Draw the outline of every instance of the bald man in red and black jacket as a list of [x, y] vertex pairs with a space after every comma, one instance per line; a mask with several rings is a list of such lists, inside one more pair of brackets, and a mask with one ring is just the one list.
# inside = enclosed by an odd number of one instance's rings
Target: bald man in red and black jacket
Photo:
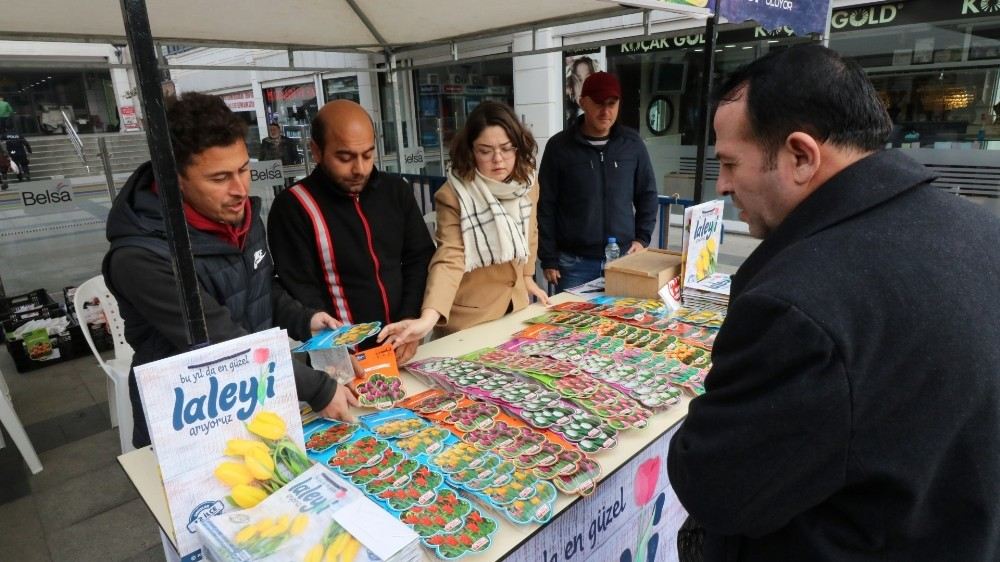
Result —
[[[375, 144], [374, 133], [369, 116], [360, 105], [345, 99], [325, 104], [314, 120], [310, 145], [317, 167], [308, 177], [276, 198], [269, 214], [268, 234], [279, 282], [302, 305], [327, 311], [343, 323], [380, 322], [387, 323], [419, 316], [429, 264], [435, 248], [410, 186], [400, 178], [385, 174], [374, 168]], [[416, 352], [416, 344], [398, 347], [397, 359], [404, 363]]]

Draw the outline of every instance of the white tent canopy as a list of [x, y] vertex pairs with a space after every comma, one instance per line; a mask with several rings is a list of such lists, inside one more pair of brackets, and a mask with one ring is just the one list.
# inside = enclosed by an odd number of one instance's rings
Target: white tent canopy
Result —
[[[541, 27], [582, 19], [596, 19], [635, 11], [605, 0], [358, 0], [147, 0], [152, 37], [161, 42], [222, 44], [324, 50], [366, 49], [383, 50], [439, 43], [461, 38]], [[0, 37], [11, 39], [89, 41], [124, 43], [125, 33], [119, 0], [33, 0], [21, 2], [8, 2], [0, 22]]]

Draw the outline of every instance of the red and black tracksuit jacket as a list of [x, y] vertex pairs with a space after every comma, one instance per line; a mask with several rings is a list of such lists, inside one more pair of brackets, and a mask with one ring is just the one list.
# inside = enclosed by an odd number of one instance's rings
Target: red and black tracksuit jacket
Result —
[[307, 307], [324, 310], [345, 323], [379, 321], [386, 323], [419, 316], [426, 282], [428, 267], [435, 248], [410, 186], [400, 178], [375, 170], [360, 195], [350, 195], [337, 186], [321, 167], [317, 167], [306, 179], [277, 196], [268, 216], [268, 237], [278, 279], [290, 295]]

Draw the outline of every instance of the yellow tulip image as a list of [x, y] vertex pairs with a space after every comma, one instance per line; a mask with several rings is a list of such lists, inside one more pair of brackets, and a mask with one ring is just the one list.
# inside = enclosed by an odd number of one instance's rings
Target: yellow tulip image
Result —
[[243, 484], [232, 487], [231, 496], [234, 502], [240, 507], [245, 509], [250, 508], [255, 506], [266, 498], [268, 494], [260, 488], [254, 486]]
[[270, 528], [261, 532], [261, 538], [271, 538], [276, 537], [287, 531], [291, 524], [290, 518], [286, 515], [281, 515]]
[[255, 416], [247, 425], [248, 430], [261, 437], [273, 441], [277, 441], [286, 434], [287, 427], [282, 418], [273, 412], [266, 411], [262, 411]]
[[300, 514], [294, 518], [290, 526], [290, 531], [289, 531], [292, 536], [297, 536], [304, 532], [309, 522], [308, 516], [304, 514]]
[[248, 470], [251, 475], [258, 480], [268, 480], [272, 478], [274, 474], [275, 466], [273, 460], [268, 452], [262, 452], [256, 449], [251, 449], [243, 456]]
[[261, 535], [271, 529], [275, 522], [274, 518], [265, 518], [258, 521], [255, 525], [256, 529]]
[[340, 562], [353, 562], [353, 561], [360, 549], [361, 543], [352, 537], [350, 537], [349, 541], [340, 556]]
[[339, 562], [341, 554], [347, 545], [352, 538], [348, 532], [342, 532], [330, 545], [327, 550], [324, 558], [324, 562]]
[[240, 544], [246, 543], [253, 539], [257, 534], [257, 529], [256, 525], [248, 525], [242, 529], [237, 533], [235, 537], [235, 543]]
[[250, 450], [261, 450], [266, 452], [270, 451], [267, 445], [259, 441], [242, 439], [231, 439], [227, 441], [226, 449], [224, 451], [224, 455], [229, 456], [243, 456]]
[[309, 550], [305, 558], [304, 557], [304, 562], [321, 562], [324, 552], [324, 548], [322, 544], [318, 544]]
[[223, 462], [215, 469], [214, 474], [220, 481], [230, 487], [249, 484], [253, 482], [254, 478], [247, 466], [241, 463], [235, 462]]

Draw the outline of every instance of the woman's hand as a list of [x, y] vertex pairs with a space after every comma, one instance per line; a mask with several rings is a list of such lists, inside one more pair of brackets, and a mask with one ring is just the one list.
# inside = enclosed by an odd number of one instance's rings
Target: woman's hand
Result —
[[532, 276], [525, 276], [525, 281], [528, 293], [536, 297], [540, 303], [546, 306], [549, 306], [549, 299], [547, 293], [539, 287]]
[[388, 343], [395, 348], [407, 344], [419, 342], [433, 329], [441, 315], [432, 309], [424, 309], [420, 318], [404, 320], [384, 326], [376, 339], [380, 343]]

